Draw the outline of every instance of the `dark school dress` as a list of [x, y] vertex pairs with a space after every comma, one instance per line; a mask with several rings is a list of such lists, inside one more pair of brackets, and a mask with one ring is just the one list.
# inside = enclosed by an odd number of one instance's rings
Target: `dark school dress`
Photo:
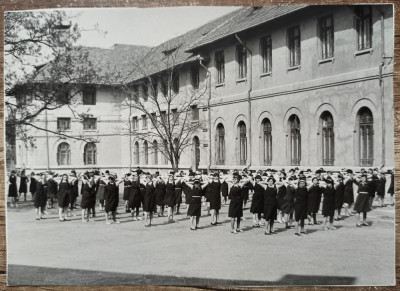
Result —
[[339, 182], [335, 187], [335, 209], [338, 210], [342, 208], [344, 202], [344, 198], [345, 186], [343, 182]]
[[20, 181], [19, 193], [27, 193], [27, 188], [28, 178], [25, 176], [21, 176]]
[[62, 180], [59, 185], [59, 189], [57, 195], [58, 206], [61, 208], [68, 207], [69, 203], [69, 194], [70, 186], [68, 182], [63, 182]]
[[105, 200], [105, 188], [107, 184], [107, 183], [101, 179], [100, 178], [97, 182], [96, 201], [97, 200]]
[[367, 182], [369, 185], [369, 190], [368, 190], [370, 198], [374, 198], [375, 196], [376, 190], [377, 192], [377, 187], [379, 182], [379, 178], [374, 174], [367, 180]]
[[307, 203], [308, 213], [318, 213], [318, 212], [320, 205], [322, 193], [321, 189], [319, 185], [312, 185], [309, 190], [308, 202]]
[[182, 183], [182, 188], [185, 198], [185, 204], [189, 205], [190, 204], [191, 196], [191, 189], [186, 183]]
[[390, 184], [387, 192], [389, 194], [392, 196], [394, 195], [394, 174], [391, 174]]
[[117, 210], [119, 198], [119, 190], [118, 186], [114, 183], [108, 183], [108, 184], [104, 186], [104, 199], [106, 202], [105, 207], [105, 211], [106, 213], [110, 212], [114, 212]]
[[277, 217], [277, 190], [275, 186], [271, 187], [267, 186], [267, 187], [264, 191], [264, 218], [266, 221], [271, 220], [275, 220]]
[[29, 192], [33, 194], [36, 192], [37, 188], [37, 182], [35, 178], [31, 177], [30, 180]]
[[175, 185], [175, 204], [177, 204], [177, 205], [182, 203], [182, 185], [181, 181], [178, 181]]
[[221, 183], [219, 182], [212, 181], [212, 182], [208, 184], [207, 188], [208, 188], [209, 195], [210, 209], [219, 210], [221, 207], [221, 193], [220, 195], [221, 189]]
[[238, 185], [233, 185], [230, 190], [228, 197], [230, 200], [228, 215], [231, 218], [239, 218], [243, 216], [243, 205], [242, 188]]
[[224, 198], [228, 197], [228, 184], [225, 180], [221, 185], [221, 193]]
[[333, 187], [329, 188], [327, 187], [322, 189], [322, 192], [324, 196], [322, 209], [322, 213], [324, 217], [332, 217], [334, 216], [335, 206], [335, 190]]
[[294, 211], [294, 205], [296, 189], [293, 186], [289, 185], [286, 187], [286, 191], [285, 196], [282, 205], [282, 212], [286, 214], [292, 214]]
[[9, 183], [10, 183], [8, 190], [8, 197], [16, 197], [18, 196], [17, 185], [17, 179], [16, 175], [11, 175], [9, 179]]
[[254, 191], [250, 208], [250, 212], [254, 214], [260, 214], [264, 212], [264, 189], [260, 184], [256, 183], [254, 186]]
[[210, 190], [208, 186], [208, 184], [203, 188], [202, 189], [202, 194], [205, 198], [205, 202], [210, 202], [209, 198], [210, 194]]
[[201, 198], [203, 194], [203, 192], [201, 188], [197, 187], [193, 187], [193, 189], [191, 189], [191, 197], [189, 206], [188, 211], [188, 216], [193, 216], [200, 217], [201, 215]]
[[295, 196], [294, 208], [295, 214], [295, 221], [305, 220], [307, 217], [307, 209], [308, 209], [307, 205], [308, 201], [308, 191], [306, 187], [300, 187], [296, 189]]
[[344, 196], [344, 203], [348, 204], [350, 205], [354, 203], [354, 193], [353, 184], [354, 180], [353, 178], [349, 178], [345, 183]]
[[166, 186], [165, 182], [161, 180], [156, 182], [155, 190], [156, 198], [156, 204], [159, 206], [164, 206], [164, 202], [166, 191]]
[[132, 182], [133, 181], [128, 180], [124, 180], [124, 185], [123, 200], [129, 200], [129, 195], [131, 190]]
[[282, 211], [282, 208], [284, 203], [284, 199], [286, 195], [286, 187], [287, 186], [283, 185], [279, 187], [277, 191], [277, 208]]
[[369, 212], [370, 210], [370, 205], [369, 201], [370, 197], [370, 187], [371, 187], [370, 183], [366, 182], [365, 183], [354, 181], [355, 184], [358, 185], [358, 195], [356, 201], [354, 205], [354, 211], [358, 213], [365, 212]]
[[[128, 201], [129, 208], [133, 209], [136, 208], [140, 208], [142, 201], [142, 192], [144, 195], [145, 191], [144, 189], [145, 187], [138, 181], [132, 181], [130, 187], [128, 188], [124, 188], [124, 190], [127, 189], [129, 189]], [[143, 189], [143, 190], [141, 189], [142, 187]]]
[[156, 189], [153, 183], [152, 182], [145, 184], [143, 203], [143, 211], [152, 213], [153, 212], [155, 211], [156, 205], [156, 198], [155, 193]]
[[165, 197], [163, 203], [163, 204], [168, 206], [169, 207], [173, 207], [175, 204], [175, 183], [173, 183], [167, 182], [167, 183], [165, 186], [166, 190], [165, 193]]
[[58, 186], [57, 182], [52, 179], [51, 178], [48, 182], [48, 198], [53, 199], [51, 198], [56, 198], [57, 194], [57, 190]]
[[34, 207], [37, 208], [43, 208], [46, 206], [47, 196], [47, 185], [43, 184], [40, 180], [39, 182], [36, 182], [36, 194], [34, 200]]
[[384, 198], [385, 194], [386, 178], [384, 177], [380, 177], [378, 181], [377, 179], [376, 189], [377, 195], [381, 197], [382, 198]]
[[243, 201], [247, 201], [249, 198], [249, 189], [250, 191], [249, 186], [250, 182], [248, 182], [244, 184], [241, 190], [242, 192], [242, 197]]
[[72, 196], [72, 202], [70, 199], [70, 203], [76, 202], [75, 201], [75, 200], [79, 195], [79, 188], [78, 183], [79, 185], [79, 181], [80, 180], [76, 179], [72, 182], [70, 191], [72, 195], [70, 197]]
[[82, 187], [82, 191], [81, 208], [84, 209], [90, 209], [94, 207], [96, 202], [96, 197], [95, 186], [94, 182], [91, 186], [89, 182], [86, 183], [83, 183]]

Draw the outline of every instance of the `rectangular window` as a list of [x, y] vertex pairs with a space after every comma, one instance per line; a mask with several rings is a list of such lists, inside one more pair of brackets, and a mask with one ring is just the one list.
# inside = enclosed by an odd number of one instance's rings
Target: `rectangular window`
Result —
[[217, 72], [217, 84], [223, 84], [225, 81], [225, 69], [224, 64], [225, 66], [224, 55], [224, 51], [219, 51], [215, 53], [215, 64]]
[[136, 102], [138, 102], [139, 98], [139, 89], [138, 85], [135, 85], [133, 88], [133, 100]]
[[199, 66], [197, 65], [193, 65], [191, 68], [190, 72], [191, 78], [191, 83], [194, 89], [198, 89], [199, 87]]
[[57, 129], [62, 131], [66, 130], [70, 130], [71, 118], [57, 118]]
[[147, 130], [147, 126], [148, 128], [147, 123], [147, 117], [146, 115], [142, 115], [142, 128], [143, 130]]
[[271, 36], [266, 36], [260, 39], [260, 47], [262, 62], [262, 73], [272, 72], [272, 49]]
[[163, 111], [160, 113], [161, 121], [162, 122], [165, 124], [167, 121], [166, 115], [166, 111]]
[[179, 116], [177, 110], [178, 109], [172, 109], [172, 113], [173, 121], [175, 125], [179, 125]]
[[132, 129], [134, 130], [138, 130], [138, 117], [133, 117], [132, 120]]
[[155, 128], [155, 125], [157, 125], [157, 120], [156, 113], [151, 113], [152, 125], [152, 126], [150, 127]]
[[167, 76], [163, 76], [163, 78], [161, 80], [161, 89], [163, 96], [167, 96], [168, 94], [168, 83]]
[[332, 16], [328, 16], [319, 19], [318, 24], [319, 35], [321, 46], [321, 55], [322, 59], [326, 59], [331, 58], [334, 56], [334, 33], [333, 18]]
[[300, 36], [300, 31], [298, 26], [288, 29], [287, 36], [288, 43], [289, 57], [289, 65], [290, 67], [299, 66], [300, 64], [301, 53]]
[[192, 115], [192, 120], [194, 121], [198, 121], [199, 119], [199, 108], [195, 105], [191, 107]]
[[97, 128], [97, 119], [95, 118], [84, 118], [83, 123], [83, 129], [86, 130], [96, 130]]
[[364, 6], [359, 6], [355, 7], [355, 18], [356, 22], [357, 40], [358, 50], [362, 50], [372, 48], [372, 11], [371, 6], [367, 6], [363, 5]]
[[237, 79], [242, 79], [246, 78], [247, 74], [247, 55], [245, 47], [239, 44], [236, 47], [236, 52], [237, 72]]
[[69, 90], [65, 88], [60, 88], [55, 94], [55, 98], [57, 103], [60, 104], [68, 104], [70, 99]]
[[152, 95], [154, 99], [157, 99], [158, 91], [158, 78], [156, 77], [154, 77], [152, 81], [151, 87]]
[[176, 71], [173, 75], [172, 86], [172, 88], [175, 94], [179, 93], [179, 73], [177, 72]]
[[143, 101], [146, 102], [147, 102], [149, 94], [149, 84], [146, 80], [142, 85], [142, 91]]
[[83, 101], [83, 105], [96, 105], [96, 87], [94, 86], [84, 86], [82, 90]]

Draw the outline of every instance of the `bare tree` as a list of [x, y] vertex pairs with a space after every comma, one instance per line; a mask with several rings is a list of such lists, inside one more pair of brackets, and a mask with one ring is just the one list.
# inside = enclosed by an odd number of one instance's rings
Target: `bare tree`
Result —
[[[193, 136], [205, 127], [205, 122], [199, 118], [199, 108], [206, 106], [207, 84], [201, 84], [199, 80], [198, 71], [191, 74], [192, 86], [179, 86], [179, 74], [187, 69], [188, 64], [184, 62], [179, 62], [177, 58], [180, 49], [179, 45], [174, 48], [163, 48], [164, 58], [160, 59], [153, 59], [153, 50], [149, 52], [144, 58], [133, 60], [131, 64], [135, 71], [135, 81], [130, 82], [125, 79], [119, 86], [128, 96], [123, 103], [123, 107], [129, 109], [130, 113], [129, 128], [129, 134], [147, 145], [142, 152], [146, 157], [151, 150], [161, 153], [171, 164], [175, 172], [179, 169], [180, 158], [184, 150], [193, 145]], [[134, 115], [140, 116], [147, 129], [138, 131], [138, 119], [130, 119]], [[191, 66], [199, 64], [195, 59]]]

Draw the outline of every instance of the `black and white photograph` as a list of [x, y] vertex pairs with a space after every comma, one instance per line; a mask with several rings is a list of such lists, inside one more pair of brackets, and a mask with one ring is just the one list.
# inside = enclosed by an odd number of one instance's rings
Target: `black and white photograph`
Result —
[[99, 8], [69, 8], [9, 11], [4, 12], [4, 125], [7, 273], [7, 286], [131, 286], [145, 285], [211, 287], [318, 286], [395, 286], [394, 77], [394, 8], [392, 4], [322, 5], [303, 5], [269, 6], [202, 6]]

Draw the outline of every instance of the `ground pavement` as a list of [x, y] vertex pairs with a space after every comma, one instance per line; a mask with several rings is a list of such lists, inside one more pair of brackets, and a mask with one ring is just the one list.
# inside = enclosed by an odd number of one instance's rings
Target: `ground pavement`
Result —
[[[346, 217], [336, 223], [338, 230], [322, 231], [322, 225], [305, 226], [309, 233], [300, 237], [294, 236], [294, 229], [286, 230], [283, 224], [276, 224], [277, 235], [264, 235], [264, 229], [251, 227], [253, 223], [248, 207], [244, 212], [243, 233], [231, 234], [229, 220], [227, 216], [228, 206], [222, 206], [220, 218], [222, 225], [210, 226], [210, 217], [203, 210], [200, 222], [201, 229], [194, 231], [189, 230], [189, 221], [184, 214], [175, 216], [176, 223], [167, 223], [167, 217], [155, 218], [151, 228], [144, 227], [144, 221], [132, 221], [129, 214], [124, 213], [121, 200], [119, 210], [120, 224], [105, 225], [104, 211], [99, 211], [93, 222], [81, 224], [80, 209], [75, 210], [76, 215], [67, 222], [59, 222], [56, 209], [51, 209], [44, 220], [36, 221], [32, 202], [22, 202], [18, 208], [7, 208], [7, 219], [8, 285], [140, 285], [144, 284], [167, 285], [191, 285], [214, 286], [224, 285], [259, 286], [282, 285], [391, 285], [395, 284], [394, 267], [395, 261], [394, 242], [394, 206], [376, 207], [367, 215], [370, 226], [356, 227], [356, 217]], [[320, 214], [318, 220], [323, 221]]]

